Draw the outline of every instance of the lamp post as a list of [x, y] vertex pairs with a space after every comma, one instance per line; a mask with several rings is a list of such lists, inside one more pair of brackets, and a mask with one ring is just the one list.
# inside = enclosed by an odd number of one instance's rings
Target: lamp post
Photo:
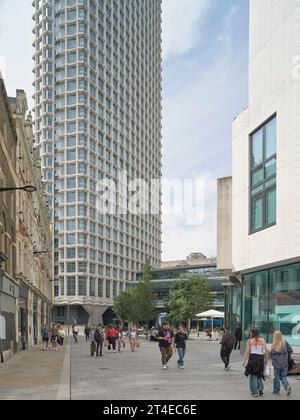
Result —
[[17, 191], [19, 190], [24, 191], [30, 193], [36, 192], [37, 190], [37, 188], [31, 185], [26, 185], [22, 187], [10, 187], [0, 188], [0, 193], [3, 192]]

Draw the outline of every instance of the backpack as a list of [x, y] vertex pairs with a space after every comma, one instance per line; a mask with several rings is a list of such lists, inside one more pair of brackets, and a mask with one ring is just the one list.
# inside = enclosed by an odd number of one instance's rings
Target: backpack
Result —
[[94, 336], [95, 341], [98, 343], [102, 342], [100, 341], [103, 340], [104, 336], [103, 338], [103, 334], [101, 334], [99, 330], [96, 330]]

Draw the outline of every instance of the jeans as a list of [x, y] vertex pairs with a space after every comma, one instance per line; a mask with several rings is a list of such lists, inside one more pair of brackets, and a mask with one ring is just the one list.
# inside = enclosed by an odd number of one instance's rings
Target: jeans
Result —
[[262, 378], [260, 378], [256, 375], [251, 375], [250, 378], [250, 391], [252, 395], [255, 395], [259, 393], [257, 392], [263, 392], [264, 390], [264, 386]]
[[186, 349], [184, 348], [180, 348], [180, 347], [176, 350], [178, 350], [179, 359], [178, 363], [180, 366], [184, 366], [184, 356], [185, 358]]
[[162, 364], [165, 365], [166, 365], [171, 358], [172, 358], [173, 354], [173, 350], [171, 346], [167, 346], [169, 347], [160, 347], [160, 349], [162, 357]]
[[96, 343], [97, 345], [96, 352], [97, 358], [99, 355], [99, 349], [100, 351], [100, 356], [104, 355], [103, 354], [103, 348], [104, 342], [103, 340], [101, 341]]
[[287, 374], [287, 370], [285, 369], [280, 369], [282, 370], [276, 369], [274, 369], [274, 387], [273, 391], [275, 394], [279, 394], [280, 393], [281, 383], [286, 391], [288, 391], [290, 386], [288, 381]]
[[228, 368], [230, 363], [230, 359], [231, 351], [226, 348], [222, 348], [221, 351], [221, 358], [225, 365], [225, 368]]

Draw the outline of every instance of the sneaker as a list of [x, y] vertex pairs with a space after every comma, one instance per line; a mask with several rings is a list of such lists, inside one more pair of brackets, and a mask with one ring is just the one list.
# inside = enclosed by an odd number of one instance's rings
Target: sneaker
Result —
[[184, 365], [182, 365], [181, 364], [180, 369], [184, 369]]
[[290, 385], [287, 392], [287, 396], [290, 396], [292, 393], [292, 389]]
[[166, 370], [168, 369], [168, 366], [167, 365], [163, 365], [163, 369]]
[[263, 391], [259, 391], [259, 396], [262, 397], [264, 396], [264, 392]]
[[115, 350], [113, 350], [113, 353], [117, 353], [117, 351]]
[[253, 399], [254, 398], [258, 398], [259, 396], [259, 394], [252, 394]]
[[230, 371], [231, 367], [232, 366], [229, 366], [226, 368], [225, 369], [227, 372]]

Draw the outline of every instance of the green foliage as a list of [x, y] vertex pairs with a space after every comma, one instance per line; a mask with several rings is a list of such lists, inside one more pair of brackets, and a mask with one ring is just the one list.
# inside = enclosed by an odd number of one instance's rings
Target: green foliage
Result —
[[113, 310], [114, 312], [117, 316], [120, 321], [125, 322], [130, 322], [135, 320], [134, 305], [134, 296], [132, 292], [132, 288], [121, 293], [114, 299]]
[[141, 282], [134, 285], [128, 290], [120, 294], [114, 301], [113, 309], [119, 319], [123, 322], [143, 321], [148, 322], [154, 318], [155, 318], [155, 296], [153, 286], [151, 282], [152, 276], [151, 268], [149, 263], [147, 260], [143, 268], [143, 274]]
[[180, 322], [196, 319], [196, 315], [201, 312], [211, 309], [214, 299], [214, 297], [210, 289], [208, 281], [203, 275], [196, 275], [186, 278], [182, 278], [174, 283], [171, 292], [170, 299], [168, 305], [168, 319]]

